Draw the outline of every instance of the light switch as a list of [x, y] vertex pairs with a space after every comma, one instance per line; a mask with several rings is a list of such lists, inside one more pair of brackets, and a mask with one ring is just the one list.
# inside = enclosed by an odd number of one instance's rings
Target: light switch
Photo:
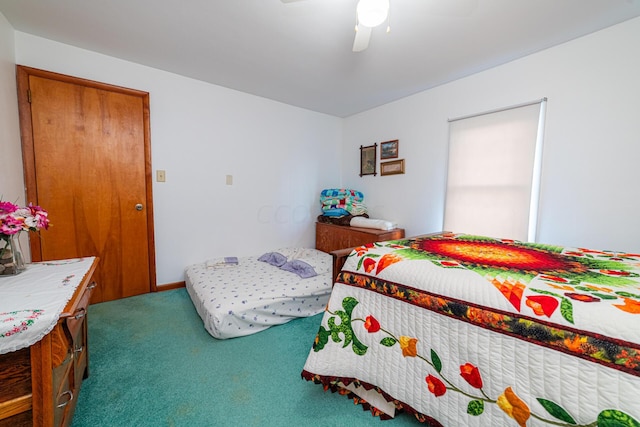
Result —
[[164, 170], [157, 170], [156, 173], [156, 178], [157, 182], [165, 182], [166, 180], [166, 171]]
[[226, 185], [233, 185], [233, 176], [231, 175], [226, 175]]

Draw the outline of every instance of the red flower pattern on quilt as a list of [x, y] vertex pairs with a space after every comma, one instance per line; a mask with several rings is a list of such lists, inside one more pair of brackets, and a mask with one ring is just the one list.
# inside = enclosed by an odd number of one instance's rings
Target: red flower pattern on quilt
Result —
[[461, 376], [468, 383], [473, 387], [479, 389], [483, 387], [482, 379], [478, 368], [473, 365], [469, 363], [464, 363], [466, 364], [460, 366]]
[[[615, 409], [605, 409], [599, 412], [595, 421], [586, 423], [579, 423], [565, 409], [555, 402], [542, 398], [535, 399], [547, 413], [546, 415], [534, 414], [524, 400], [518, 396], [511, 386], [507, 386], [497, 398], [491, 398], [485, 390], [480, 370], [476, 365], [469, 362], [460, 365], [460, 376], [472, 387], [479, 391], [474, 393], [457, 386], [452, 379], [447, 378], [441, 358], [434, 349], [430, 349], [428, 358], [419, 352], [417, 338], [401, 335], [397, 336], [382, 327], [372, 314], [363, 318], [353, 317], [353, 312], [359, 301], [353, 297], [345, 297], [342, 302], [343, 310], [331, 311], [328, 307], [326, 312], [330, 315], [326, 320], [330, 330], [321, 325], [313, 349], [316, 352], [322, 351], [329, 342], [328, 336], [335, 336], [332, 342], [339, 343], [344, 340], [343, 350], [350, 345], [356, 355], [365, 357], [369, 347], [359, 341], [352, 326], [353, 322], [362, 322], [369, 333], [380, 333], [384, 335], [378, 343], [385, 347], [391, 348], [398, 344], [404, 357], [411, 356], [423, 361], [434, 371], [425, 377], [427, 390], [437, 398], [441, 398], [449, 391], [462, 394], [470, 399], [467, 406], [467, 413], [472, 416], [481, 416], [485, 411], [485, 405], [495, 404], [521, 427], [526, 427], [528, 419], [533, 418], [545, 424], [580, 427], [608, 426], [625, 427], [640, 427], [640, 422], [625, 412]], [[570, 346], [581, 347], [587, 343], [578, 337]], [[336, 322], [333, 316], [339, 317], [340, 322]], [[327, 388], [327, 380], [321, 383]], [[417, 418], [426, 416], [416, 413]], [[348, 390], [342, 389], [348, 395]]]
[[446, 392], [446, 386], [441, 380], [434, 376], [430, 374], [425, 379], [427, 383], [429, 391], [437, 397], [443, 396]]

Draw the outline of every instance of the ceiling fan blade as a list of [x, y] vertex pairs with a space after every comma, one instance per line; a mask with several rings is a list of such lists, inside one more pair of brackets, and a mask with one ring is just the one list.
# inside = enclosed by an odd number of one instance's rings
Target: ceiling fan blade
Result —
[[372, 28], [357, 24], [354, 42], [353, 47], [353, 52], [359, 52], [365, 50], [368, 46], [371, 34]]
[[304, 1], [302, 0], [280, 0], [281, 2], [286, 4], [287, 3], [291, 3], [300, 1]]

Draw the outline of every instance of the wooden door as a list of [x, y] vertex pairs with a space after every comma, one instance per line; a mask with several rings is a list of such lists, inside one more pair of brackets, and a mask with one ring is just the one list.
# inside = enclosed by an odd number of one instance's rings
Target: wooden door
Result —
[[155, 290], [155, 267], [151, 186], [148, 98], [147, 93], [18, 66], [18, 88], [27, 199], [49, 211], [50, 229], [30, 239], [33, 261], [41, 261], [97, 255], [101, 259], [95, 276], [98, 286], [94, 291], [91, 302], [107, 301], [140, 294]]

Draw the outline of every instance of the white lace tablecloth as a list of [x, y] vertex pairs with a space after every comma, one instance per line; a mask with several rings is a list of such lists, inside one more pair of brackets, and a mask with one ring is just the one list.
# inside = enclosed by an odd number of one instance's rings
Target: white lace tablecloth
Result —
[[71, 299], [75, 291], [90, 268], [95, 257], [81, 258], [28, 264], [26, 270], [18, 275], [0, 277], [0, 354], [11, 352], [30, 346], [40, 340], [54, 328], [65, 306]]

